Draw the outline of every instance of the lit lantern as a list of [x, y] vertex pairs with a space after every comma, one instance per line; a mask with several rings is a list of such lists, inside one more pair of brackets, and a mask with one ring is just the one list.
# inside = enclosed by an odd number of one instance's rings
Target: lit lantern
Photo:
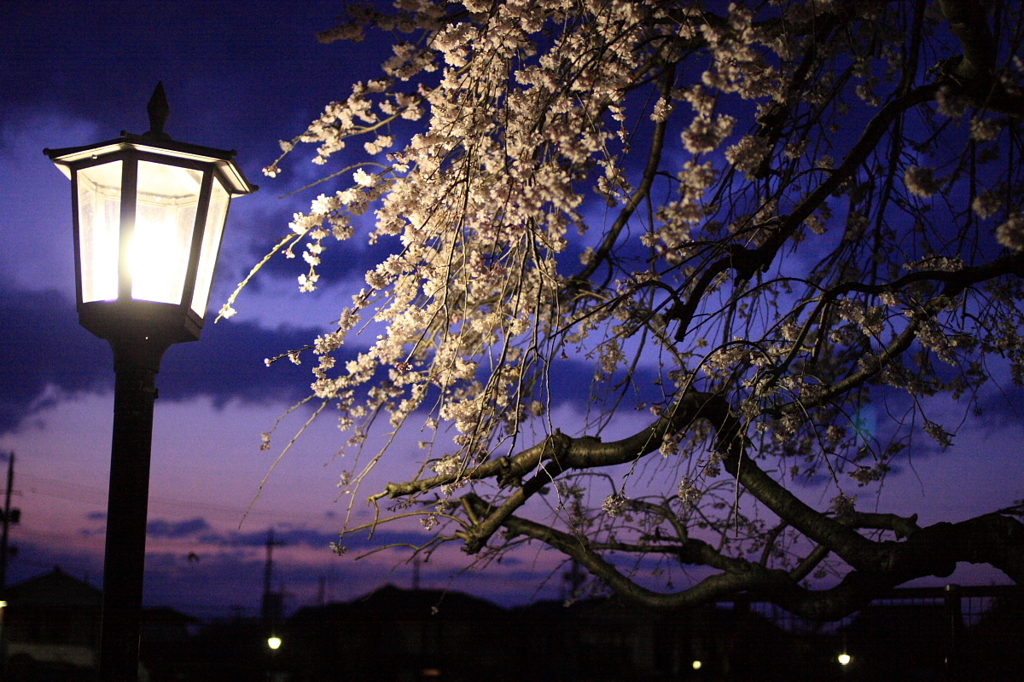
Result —
[[79, 323], [92, 333], [113, 343], [149, 342], [158, 346], [199, 339], [212, 286], [215, 265], [231, 198], [255, 191], [234, 161], [235, 152], [174, 141], [162, 129], [169, 112], [161, 83], [149, 103], [151, 131], [142, 135], [123, 133], [120, 138], [87, 146], [44, 151], [71, 180]]
[[142, 601], [155, 382], [163, 354], [174, 343], [198, 340], [202, 329], [230, 199], [257, 190], [244, 177], [231, 152], [175, 141], [162, 131], [169, 111], [162, 84], [158, 85], [149, 103], [150, 131], [142, 135], [122, 134], [121, 138], [88, 146], [44, 151], [71, 180], [78, 312], [81, 325], [97, 336], [108, 341], [113, 351], [115, 374], [114, 410], [105, 548], [99, 674], [100, 682], [137, 682], [139, 665], [140, 618]]

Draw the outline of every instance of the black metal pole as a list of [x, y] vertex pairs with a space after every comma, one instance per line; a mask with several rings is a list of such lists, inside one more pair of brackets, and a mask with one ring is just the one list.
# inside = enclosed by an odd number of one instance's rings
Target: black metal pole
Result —
[[116, 377], [112, 447], [105, 547], [100, 658], [100, 682], [138, 682], [140, 623], [142, 599], [154, 401], [157, 396], [155, 380], [163, 350], [151, 347], [144, 342], [111, 344], [114, 350]]

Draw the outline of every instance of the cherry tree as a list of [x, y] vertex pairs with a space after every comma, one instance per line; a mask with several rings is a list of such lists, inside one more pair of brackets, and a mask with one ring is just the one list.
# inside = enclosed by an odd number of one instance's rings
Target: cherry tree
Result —
[[[731, 4], [682, 0], [398, 0], [393, 8], [356, 7], [320, 40], [396, 40], [378, 79], [355, 84], [347, 98], [333, 102], [264, 172], [275, 177], [304, 149], [324, 168], [322, 193], [271, 252], [303, 256], [300, 290], [316, 290], [335, 240], [367, 239], [388, 249], [336, 323], [304, 352], [314, 360], [313, 404], [336, 411], [353, 453], [368, 446], [367, 431], [388, 421], [389, 445], [355, 458], [341, 485], [375, 510], [372, 528], [396, 518], [418, 517], [426, 529], [420, 553], [454, 541], [469, 554], [491, 559], [524, 543], [543, 543], [586, 569], [597, 583], [638, 604], [675, 609], [753, 591], [794, 613], [818, 619], [842, 618], [885, 590], [921, 576], [949, 576], [958, 561], [989, 564], [1024, 583], [1024, 530], [1019, 503], [964, 521], [920, 527], [916, 518], [886, 513], [880, 484], [904, 459], [950, 448], [957, 430], [978, 426], [985, 397], [1018, 389], [1024, 380], [1022, 313], [1024, 255], [1022, 7], [1002, 0], [781, 0]], [[382, 490], [359, 490], [373, 467], [400, 454], [391, 445], [401, 428], [425, 433], [419, 467]], [[699, 567], [681, 587], [666, 576]], [[350, 517], [343, 536], [367, 528]], [[952, 447], [947, 465], [964, 466]]]

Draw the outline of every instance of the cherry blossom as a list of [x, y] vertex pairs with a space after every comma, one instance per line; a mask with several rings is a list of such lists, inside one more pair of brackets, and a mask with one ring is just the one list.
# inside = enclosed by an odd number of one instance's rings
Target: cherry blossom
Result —
[[[313, 346], [312, 400], [333, 408], [354, 452], [368, 446], [371, 426], [425, 431], [423, 461], [381, 492], [360, 487], [380, 461], [406, 462], [388, 445], [340, 476], [352, 502], [369, 497], [375, 525], [416, 514], [427, 533], [421, 550], [456, 541], [470, 554], [499, 555], [534, 540], [577, 561], [601, 584], [639, 603], [666, 608], [694, 605], [743, 590], [764, 589], [786, 609], [816, 618], [842, 618], [880, 589], [944, 571], [957, 560], [984, 561], [1024, 580], [1024, 548], [974, 547], [968, 558], [952, 550], [969, 534], [1023, 535], [1012, 510], [922, 530], [915, 518], [885, 513], [881, 484], [899, 456], [957, 446], [956, 434], [994, 382], [1024, 383], [1021, 300], [1024, 250], [1019, 142], [1024, 96], [1018, 59], [1006, 53], [1024, 28], [1018, 5], [996, 1], [983, 10], [965, 0], [911, 4], [869, 0], [695, 5], [671, 0], [470, 0], [460, 3], [401, 0], [390, 10], [361, 6], [319, 37], [325, 42], [398, 36], [378, 79], [359, 83], [290, 141], [264, 172], [280, 179], [303, 157], [324, 167], [324, 191], [293, 219], [270, 256], [302, 254], [299, 289], [315, 291], [338, 241], [361, 239], [388, 251]], [[676, 563], [706, 567], [713, 576], [682, 587], [657, 580], [659, 567]], [[816, 589], [804, 580], [828, 566], [844, 578], [838, 587]], [[365, 530], [359, 508], [352, 507], [342, 535]], [[937, 405], [960, 405], [963, 417], [947, 423]], [[991, 362], [1009, 367], [1009, 379], [992, 374]], [[804, 496], [807, 480], [829, 489]], [[628, 570], [611, 555], [636, 555]], [[998, 146], [1011, 137], [1016, 153]]]

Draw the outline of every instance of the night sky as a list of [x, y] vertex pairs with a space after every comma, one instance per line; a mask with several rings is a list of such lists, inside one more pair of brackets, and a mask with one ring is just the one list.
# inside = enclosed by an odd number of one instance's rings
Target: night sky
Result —
[[[114, 376], [110, 347], [78, 326], [75, 309], [69, 183], [41, 150], [88, 144], [148, 129], [145, 106], [158, 80], [164, 83], [172, 112], [165, 128], [173, 139], [238, 151], [238, 163], [261, 191], [233, 203], [211, 304], [215, 312], [246, 273], [287, 229], [288, 220], [321, 190], [280, 198], [314, 179], [319, 168], [300, 163], [275, 181], [260, 173], [280, 152], [278, 140], [294, 137], [332, 99], [347, 96], [353, 81], [378, 75], [388, 45], [320, 45], [315, 38], [342, 10], [338, 2], [16, 2], [0, 7], [0, 231], [7, 247], [0, 255], [0, 326], [5, 338], [0, 355], [0, 451], [16, 453], [13, 505], [23, 512], [10, 537], [18, 552], [9, 563], [9, 584], [50, 570], [55, 566], [100, 586]], [[275, 548], [275, 590], [285, 590], [288, 610], [323, 598], [348, 599], [389, 581], [409, 587], [413, 570], [389, 552], [356, 562], [330, 552], [348, 500], [337, 500], [339, 434], [330, 419], [323, 420], [292, 449], [260, 492], [260, 485], [282, 448], [260, 452], [260, 435], [308, 391], [309, 367], [282, 362], [268, 369], [263, 360], [308, 343], [332, 324], [368, 265], [367, 247], [336, 250], [331, 283], [312, 294], [298, 294], [294, 264], [271, 265], [237, 303], [238, 315], [229, 322], [208, 323], [200, 342], [170, 348], [158, 376], [146, 583], [146, 604], [169, 605], [207, 618], [255, 612], [259, 605], [268, 528], [285, 544]], [[458, 587], [506, 600], [519, 598], [480, 574], [462, 579]], [[423, 586], [446, 587], [454, 565], [439, 557], [420, 571]], [[281, 424], [275, 445], [283, 446], [309, 414], [302, 409]], [[527, 568], [521, 579], [534, 583]]]
[[[284, 197], [317, 177], [323, 168], [293, 161], [278, 179], [259, 172], [280, 154], [278, 141], [298, 135], [328, 101], [348, 96], [353, 81], [376, 76], [390, 49], [380, 42], [318, 44], [314, 34], [331, 26], [343, 5], [336, 1], [35, 2], [8, 0], [0, 5], [0, 239], [0, 451], [17, 455], [13, 504], [23, 512], [10, 537], [19, 552], [9, 562], [8, 583], [60, 568], [100, 586], [114, 376], [109, 346], [80, 328], [75, 314], [69, 183], [41, 150], [89, 144], [148, 129], [145, 106], [158, 80], [163, 80], [172, 112], [165, 129], [176, 140], [238, 151], [238, 163], [261, 191], [233, 202], [210, 309], [216, 311], [245, 274], [286, 231], [289, 219], [325, 187]], [[271, 450], [259, 451], [260, 435], [307, 393], [311, 368], [280, 362], [267, 369], [263, 359], [302, 346], [330, 327], [342, 308], [359, 287], [374, 251], [356, 244], [332, 250], [323, 286], [312, 295], [297, 292], [295, 262], [268, 267], [238, 301], [236, 318], [207, 326], [199, 343], [174, 346], [166, 355], [158, 377], [145, 603], [171, 606], [205, 618], [257, 613], [268, 529], [285, 545], [275, 548], [275, 589], [284, 589], [287, 610], [324, 599], [348, 599], [388, 582], [410, 586], [414, 569], [391, 550], [360, 560], [334, 556], [327, 545], [336, 538], [348, 500], [338, 498], [336, 452], [343, 440], [330, 417], [319, 421], [282, 460], [261, 490], [261, 482], [309, 411], [301, 408], [283, 421]], [[953, 451], [906, 462], [887, 488], [886, 511], [921, 514], [921, 524], [966, 518], [1011, 504], [1022, 495], [1021, 415], [1003, 405], [983, 431], [962, 434]], [[469, 560], [454, 548], [421, 567], [422, 586], [464, 590], [510, 604], [559, 595], [558, 576], [539, 588], [561, 560], [551, 552], [523, 552], [483, 571], [459, 572]], [[1000, 574], [964, 568], [949, 580], [971, 583], [1005, 580]], [[414, 456], [417, 433], [410, 433], [397, 444]], [[382, 534], [396, 541], [417, 537], [402, 529]], [[370, 482], [374, 493], [391, 473], [384, 470]]]

